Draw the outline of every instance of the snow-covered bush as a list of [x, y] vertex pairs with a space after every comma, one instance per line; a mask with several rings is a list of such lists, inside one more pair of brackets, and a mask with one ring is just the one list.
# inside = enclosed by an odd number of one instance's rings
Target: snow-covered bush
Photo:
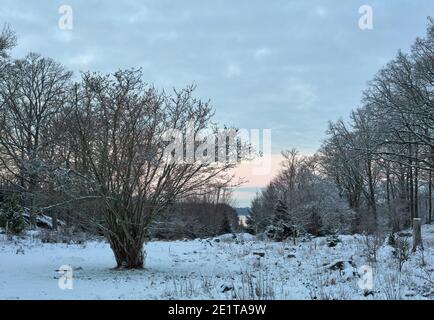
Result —
[[384, 240], [381, 234], [377, 233], [370, 235], [366, 233], [365, 232], [364, 237], [365, 252], [366, 257], [369, 262], [377, 262], [377, 255], [378, 251], [383, 244]]
[[388, 236], [387, 240], [387, 244], [390, 246], [394, 247], [396, 243], [396, 237], [394, 233], [392, 231]]
[[401, 273], [403, 265], [409, 258], [410, 256], [410, 243], [408, 239], [404, 237], [398, 237], [395, 242], [394, 250], [393, 251], [393, 255], [395, 258], [398, 264], [398, 268]]
[[338, 236], [339, 235], [331, 235], [326, 238], [327, 246], [331, 248], [337, 246], [337, 244], [341, 242], [341, 241]]
[[271, 225], [266, 228], [265, 233], [265, 234], [269, 240], [270, 239], [274, 241], [282, 241], [286, 240], [291, 237], [295, 236], [295, 232], [294, 228], [290, 225], [285, 223], [280, 223], [282, 224]]

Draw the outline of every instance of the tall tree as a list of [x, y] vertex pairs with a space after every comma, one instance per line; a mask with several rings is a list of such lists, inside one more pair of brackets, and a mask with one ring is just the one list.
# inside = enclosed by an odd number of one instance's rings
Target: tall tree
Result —
[[36, 209], [35, 197], [39, 190], [41, 172], [47, 169], [47, 164], [44, 160], [44, 154], [50, 146], [52, 140], [46, 129], [50, 123], [61, 111], [66, 101], [69, 82], [72, 74], [61, 65], [51, 59], [42, 57], [36, 54], [29, 54], [23, 59], [11, 61], [4, 66], [3, 75], [0, 79], [0, 148], [2, 152], [0, 159], [0, 167], [12, 176], [9, 180], [20, 188], [26, 200], [26, 205], [30, 211], [31, 220], [34, 224], [34, 213]]

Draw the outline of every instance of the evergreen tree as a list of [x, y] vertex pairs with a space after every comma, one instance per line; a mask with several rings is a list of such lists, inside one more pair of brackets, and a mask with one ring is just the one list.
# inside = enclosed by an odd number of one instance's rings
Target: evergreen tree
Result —
[[274, 212], [274, 218], [275, 222], [286, 222], [289, 220], [288, 207], [285, 202], [279, 199], [275, 207]]
[[231, 223], [230, 222], [227, 214], [224, 214], [223, 217], [222, 223], [219, 232], [219, 234], [224, 234], [231, 233], [232, 231]]
[[0, 205], [0, 227], [5, 228], [7, 233], [14, 234], [20, 234], [24, 230], [25, 226], [24, 220], [22, 216], [23, 209], [17, 196], [10, 196], [5, 199]]

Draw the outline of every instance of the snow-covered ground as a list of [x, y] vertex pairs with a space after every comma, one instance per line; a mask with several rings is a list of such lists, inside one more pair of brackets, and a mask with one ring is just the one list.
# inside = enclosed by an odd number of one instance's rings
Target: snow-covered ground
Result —
[[[398, 272], [398, 263], [392, 254], [392, 248], [385, 244], [379, 249], [377, 263], [368, 263], [365, 253], [366, 247], [363, 236], [339, 236], [340, 242], [334, 247], [329, 247], [326, 238], [318, 238], [293, 244], [292, 242], [278, 243], [257, 240], [250, 235], [239, 235], [236, 240], [229, 234], [216, 239], [166, 242], [159, 241], [146, 244], [147, 257], [145, 270], [115, 270], [113, 255], [108, 245], [102, 241], [92, 241], [79, 245], [55, 244], [44, 244], [33, 234], [20, 239], [8, 240], [0, 234], [0, 299], [434, 299], [434, 226], [423, 226], [424, 252], [415, 253], [404, 263], [402, 272]], [[59, 268], [66, 264], [73, 268], [73, 289], [59, 289]], [[373, 290], [368, 290], [359, 286], [364, 270], [363, 266], [373, 267]]]

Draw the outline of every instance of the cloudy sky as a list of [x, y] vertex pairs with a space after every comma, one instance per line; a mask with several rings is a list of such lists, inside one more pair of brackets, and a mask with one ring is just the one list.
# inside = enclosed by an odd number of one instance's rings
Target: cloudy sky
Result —
[[[162, 88], [181, 87], [193, 83], [198, 84], [197, 95], [204, 99], [211, 99], [218, 122], [243, 128], [272, 129], [273, 165], [277, 167], [279, 150], [295, 147], [307, 154], [314, 152], [321, 144], [328, 121], [347, 117], [351, 109], [357, 106], [366, 83], [400, 48], [406, 52], [416, 37], [424, 35], [427, 15], [434, 15], [434, 1], [388, 0], [313, 0], [309, 1], [267, 0], [140, 0], [123, 1], [67, 0], [63, 1], [1, 0], [0, 23], [9, 23], [18, 34], [18, 44], [13, 53], [18, 58], [32, 50], [58, 60], [79, 75], [80, 71], [88, 70], [110, 72], [120, 68], [143, 67], [146, 81]], [[270, 179], [270, 175], [264, 177], [251, 177], [250, 182], [236, 192], [238, 206], [248, 205], [252, 195]], [[373, 8], [374, 29], [362, 30], [358, 28], [359, 7], [366, 4]], [[65, 4], [73, 8], [73, 30], [62, 30], [58, 27], [59, 7]], [[248, 169], [241, 172], [248, 175]]]

